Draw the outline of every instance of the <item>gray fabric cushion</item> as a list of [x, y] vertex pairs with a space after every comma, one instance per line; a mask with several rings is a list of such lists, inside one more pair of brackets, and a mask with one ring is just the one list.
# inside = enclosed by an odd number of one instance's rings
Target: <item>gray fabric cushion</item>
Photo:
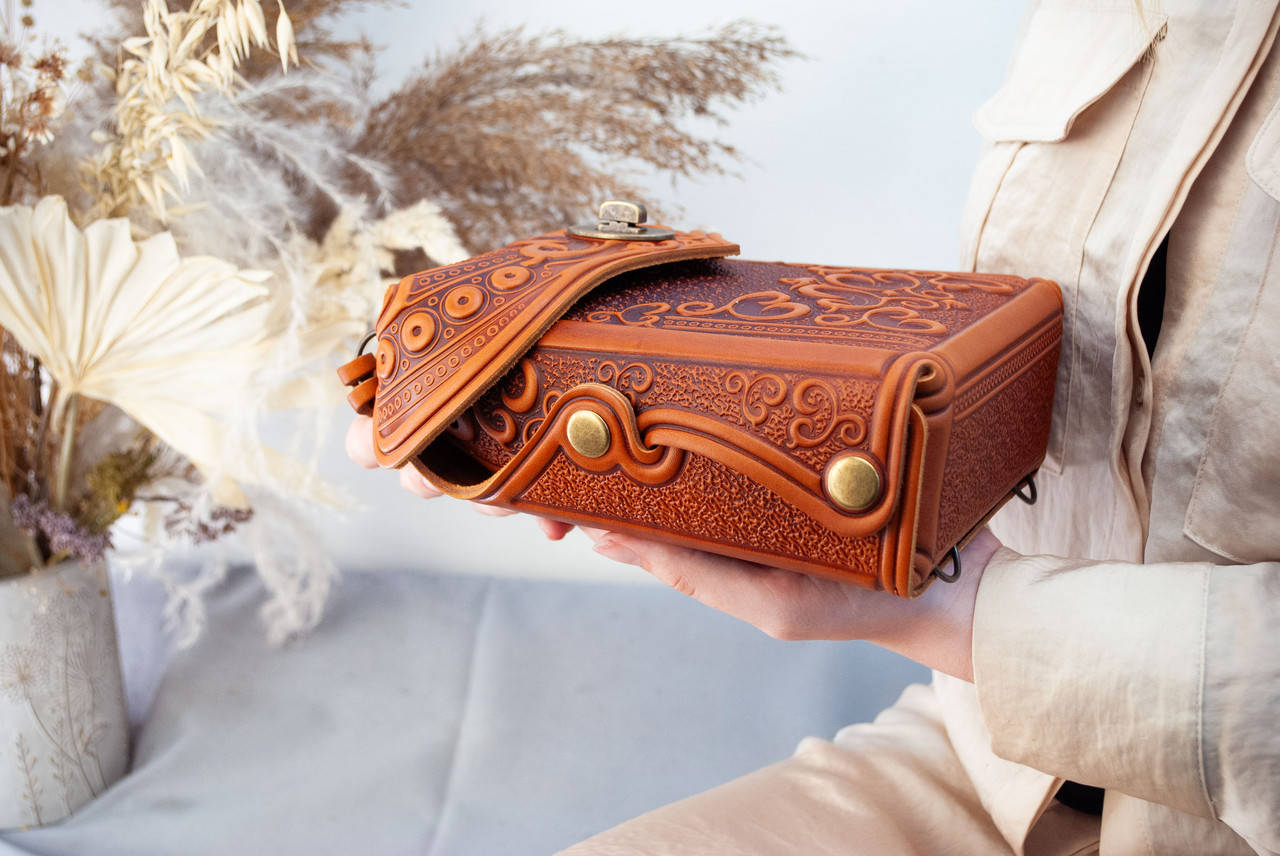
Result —
[[610, 583], [546, 582], [388, 571], [344, 576], [322, 625], [307, 638], [282, 648], [267, 647], [257, 613], [263, 594], [253, 573], [241, 569], [209, 597], [209, 628], [192, 648], [167, 656], [167, 641], [158, 628], [162, 597], [153, 583], [136, 580], [117, 587], [117, 611], [133, 709], [139, 720], [132, 773], [60, 827], [0, 835], [0, 853], [87, 854], [548, 853], [633, 816], [780, 759], [806, 734], [829, 735], [848, 722], [869, 719], [926, 670], [867, 645], [855, 643], [783, 643], [663, 588]]

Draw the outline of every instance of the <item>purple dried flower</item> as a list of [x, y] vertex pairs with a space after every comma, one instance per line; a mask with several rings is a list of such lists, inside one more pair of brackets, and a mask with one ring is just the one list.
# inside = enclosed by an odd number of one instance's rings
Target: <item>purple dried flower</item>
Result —
[[204, 518], [200, 518], [190, 504], [182, 501], [177, 501], [175, 510], [165, 519], [165, 528], [169, 535], [175, 537], [186, 537], [196, 544], [212, 541], [235, 530], [238, 526], [253, 518], [253, 509], [239, 509], [226, 506], [214, 506], [211, 510], [207, 510]]
[[18, 494], [11, 503], [11, 514], [16, 525], [34, 537], [45, 536], [52, 554], [64, 554], [89, 562], [100, 560], [111, 546], [110, 536], [107, 532], [93, 533], [77, 523], [71, 515], [56, 511], [43, 501], [34, 501], [25, 494]]
[[11, 515], [16, 525], [31, 535], [35, 535], [40, 526], [40, 509], [26, 494], [18, 494], [13, 500], [11, 506]]

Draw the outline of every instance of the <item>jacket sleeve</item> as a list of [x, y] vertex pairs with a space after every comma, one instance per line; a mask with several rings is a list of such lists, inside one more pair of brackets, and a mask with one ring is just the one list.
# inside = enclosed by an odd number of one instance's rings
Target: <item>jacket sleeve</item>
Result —
[[1226, 823], [1259, 850], [1280, 850], [1280, 562], [1225, 566], [1202, 563], [1129, 564], [1021, 555], [1002, 547], [988, 565], [979, 588], [974, 623], [973, 662], [979, 702], [997, 755], [1057, 776], [1112, 789]]

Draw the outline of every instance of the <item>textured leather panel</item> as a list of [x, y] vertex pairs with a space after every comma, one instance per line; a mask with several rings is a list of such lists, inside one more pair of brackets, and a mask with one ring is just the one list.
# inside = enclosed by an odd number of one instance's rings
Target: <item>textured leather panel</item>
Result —
[[[1044, 458], [1061, 331], [1061, 297], [1054, 283], [998, 275], [880, 270], [713, 259], [672, 260], [673, 252], [720, 255], [736, 249], [714, 236], [679, 235], [680, 247], [625, 249], [626, 244], [551, 237], [517, 244], [458, 266], [408, 277], [390, 296], [380, 322], [375, 442], [390, 461], [409, 459], [435, 485], [457, 496], [577, 522], [628, 530], [739, 557], [916, 596], [950, 547], [968, 536]], [[872, 505], [851, 513], [828, 496], [824, 476], [834, 460], [851, 453], [872, 465], [882, 484]], [[476, 325], [443, 337], [444, 319], [461, 298], [486, 330], [504, 334], [461, 383], [451, 382], [448, 359], [461, 353]], [[590, 458], [569, 441], [569, 424], [583, 410], [607, 428], [607, 448]], [[554, 301], [515, 299], [544, 280]], [[441, 323], [428, 332], [411, 327], [425, 310]], [[429, 392], [425, 378], [446, 369]]]
[[747, 476], [709, 458], [690, 453], [672, 480], [659, 486], [646, 486], [616, 470], [585, 480], [566, 456], [558, 456], [542, 477], [527, 488], [513, 505], [528, 511], [590, 525], [627, 529], [705, 549], [714, 542], [719, 552], [762, 563], [874, 587], [877, 578], [855, 569], [874, 568], [881, 564], [882, 539], [876, 535], [843, 536], [826, 527]]
[[964, 389], [957, 393], [946, 459], [939, 484], [937, 541], [949, 545], [959, 541], [994, 509], [1027, 474], [1025, 458], [1008, 450], [1047, 448], [1051, 412], [1037, 409], [1039, 402], [1051, 401], [1055, 382], [1060, 331], [1052, 324], [1047, 329], [1031, 336], [988, 373], [971, 379]]

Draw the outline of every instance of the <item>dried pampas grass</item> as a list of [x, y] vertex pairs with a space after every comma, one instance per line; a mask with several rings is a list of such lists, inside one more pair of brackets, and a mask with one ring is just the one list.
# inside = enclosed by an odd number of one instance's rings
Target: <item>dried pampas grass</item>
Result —
[[478, 252], [527, 234], [582, 220], [604, 197], [645, 195], [632, 184], [644, 172], [686, 177], [726, 173], [739, 154], [732, 146], [689, 129], [689, 118], [725, 123], [727, 110], [755, 101], [777, 85], [776, 63], [797, 55], [775, 30], [740, 20], [699, 38], [580, 40], [561, 32], [532, 36], [517, 28], [494, 34], [477, 31], [454, 52], [431, 59], [419, 73], [373, 110], [356, 150], [392, 167], [398, 200], [433, 199], [441, 204], [467, 246]]

